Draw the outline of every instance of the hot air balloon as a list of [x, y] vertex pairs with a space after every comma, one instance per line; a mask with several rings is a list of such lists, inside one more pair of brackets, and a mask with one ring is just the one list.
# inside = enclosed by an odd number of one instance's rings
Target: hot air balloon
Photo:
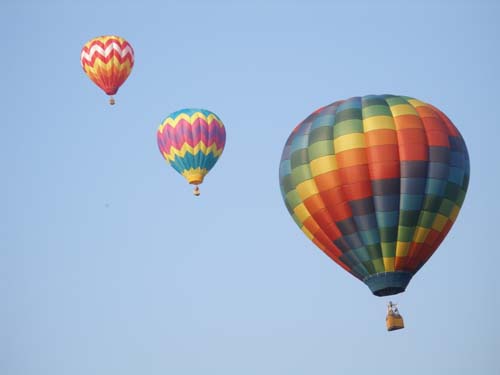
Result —
[[470, 174], [468, 153], [462, 136], [445, 114], [431, 105], [410, 97], [389, 95], [370, 95], [338, 101], [317, 110], [298, 125], [289, 136], [283, 151], [280, 166], [280, 187], [286, 207], [296, 223], [309, 238], [337, 264], [367, 285], [375, 296], [385, 296], [404, 292], [411, 279], [433, 254], [448, 233], [456, 219], [465, 197]]
[[110, 105], [116, 104], [113, 97], [117, 92], [119, 87], [123, 84], [130, 74], [134, 64], [134, 52], [132, 46], [124, 39], [118, 36], [101, 36], [88, 41], [84, 46], [81, 52], [81, 64], [84, 71], [93, 82], [103, 90], [106, 94], [110, 96]]
[[194, 193], [197, 197], [200, 193], [198, 185], [202, 183], [206, 175], [213, 167], [223, 152], [226, 136], [224, 125], [217, 115], [205, 109], [182, 109], [169, 115], [158, 128], [157, 139], [159, 150], [167, 162], [191, 184], [195, 185]]

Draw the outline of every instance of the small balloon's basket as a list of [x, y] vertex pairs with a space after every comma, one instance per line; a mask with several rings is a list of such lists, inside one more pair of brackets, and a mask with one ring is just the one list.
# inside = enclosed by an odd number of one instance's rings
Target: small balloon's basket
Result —
[[200, 192], [199, 187], [200, 186], [196, 185], [193, 191], [193, 195], [198, 196], [200, 195]]
[[404, 328], [404, 323], [403, 319], [396, 306], [396, 305], [391, 302], [389, 302], [388, 306], [388, 310], [386, 320], [387, 331], [392, 331], [402, 329]]

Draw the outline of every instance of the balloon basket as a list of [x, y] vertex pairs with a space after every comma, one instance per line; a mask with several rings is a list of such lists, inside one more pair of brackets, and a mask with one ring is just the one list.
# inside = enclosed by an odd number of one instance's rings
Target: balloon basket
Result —
[[391, 302], [389, 302], [388, 307], [388, 311], [386, 319], [386, 323], [387, 329], [388, 331], [392, 331], [402, 329], [404, 328], [404, 321], [397, 308], [396, 305]]
[[393, 316], [387, 316], [386, 321], [387, 329], [388, 331], [392, 331], [405, 328], [404, 327], [404, 324], [403, 319], [401, 316], [397, 317]]

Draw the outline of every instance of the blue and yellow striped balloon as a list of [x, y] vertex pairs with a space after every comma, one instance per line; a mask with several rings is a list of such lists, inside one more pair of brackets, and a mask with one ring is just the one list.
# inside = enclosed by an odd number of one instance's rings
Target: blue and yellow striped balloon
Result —
[[224, 125], [217, 115], [210, 111], [203, 109], [182, 109], [169, 115], [158, 128], [157, 135], [158, 145], [161, 153], [168, 163], [191, 184], [196, 185], [195, 195], [199, 195], [198, 185], [202, 183], [206, 175], [213, 167], [223, 152], [226, 136]]

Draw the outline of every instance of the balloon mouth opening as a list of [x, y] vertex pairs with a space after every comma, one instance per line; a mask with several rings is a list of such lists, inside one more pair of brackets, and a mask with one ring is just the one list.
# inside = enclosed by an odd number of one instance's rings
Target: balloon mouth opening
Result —
[[366, 277], [363, 281], [370, 289], [374, 295], [379, 297], [392, 295], [401, 293], [405, 291], [410, 281], [414, 274], [410, 272], [400, 271], [390, 272], [379, 273]]
[[111, 96], [116, 94], [118, 90], [116, 87], [104, 87], [104, 93], [105, 91], [106, 95]]
[[189, 184], [196, 185], [198, 185], [202, 183], [204, 179], [204, 175], [207, 173], [202, 173], [205, 171], [201, 170], [198, 169], [196, 170], [187, 171], [183, 172], [183, 176], [185, 177]]
[[405, 288], [401, 287], [388, 287], [386, 288], [374, 291], [373, 290], [373, 294], [380, 297], [385, 296], [393, 295], [401, 293], [405, 291]]

